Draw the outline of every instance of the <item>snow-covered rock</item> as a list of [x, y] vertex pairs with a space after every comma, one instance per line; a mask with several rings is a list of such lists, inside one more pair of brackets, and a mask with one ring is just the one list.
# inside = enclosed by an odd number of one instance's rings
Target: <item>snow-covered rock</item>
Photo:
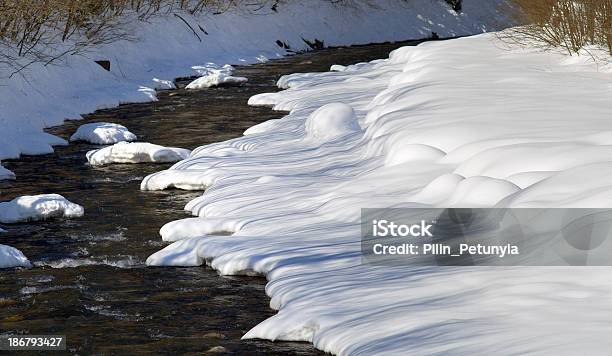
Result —
[[186, 89], [200, 89], [218, 86], [222, 85], [237, 84], [243, 83], [248, 81], [248, 79], [244, 77], [236, 77], [229, 75], [221, 73], [214, 73], [199, 78], [193, 81], [186, 86]]
[[353, 108], [348, 105], [341, 103], [331, 103], [325, 105], [318, 109], [309, 116], [305, 123], [305, 128], [307, 136], [313, 138], [323, 140], [329, 140], [349, 134], [361, 131]]
[[334, 71], [339, 72], [345, 71], [347, 68], [348, 67], [341, 65], [335, 64], [330, 67], [330, 71]]
[[243, 77], [237, 77], [231, 76], [234, 70], [233, 66], [227, 64], [221, 67], [218, 66], [213, 63], [210, 63], [204, 66], [197, 66], [191, 67], [202, 76], [193, 81], [186, 86], [186, 89], [200, 89], [223, 85], [240, 84], [248, 81], [248, 79]]
[[15, 179], [15, 174], [11, 171], [3, 167], [0, 161], [0, 180], [4, 180]]
[[31, 264], [21, 251], [12, 247], [0, 244], [0, 268], [6, 268], [21, 267], [30, 268]]
[[[578, 207], [611, 209], [612, 201], [612, 148], [611, 72], [587, 59], [568, 61], [568, 56], [536, 50], [507, 48], [494, 34], [427, 43], [394, 51], [388, 59], [355, 65], [338, 72], [295, 74], [281, 78], [278, 83], [285, 91], [255, 96], [248, 102], [291, 111], [285, 118], [255, 127], [241, 138], [197, 148], [189, 158], [147, 180], [147, 188], [206, 186], [207, 191], [184, 208], [198, 218], [168, 223], [161, 232], [165, 239], [177, 241], [146, 259], [149, 265], [195, 265], [207, 263], [224, 275], [255, 272], [265, 274], [269, 282], [266, 291], [277, 314], [252, 329], [243, 337], [312, 342], [319, 349], [339, 355], [442, 354], [517, 354], [599, 354], [612, 348], [612, 314], [610, 303], [612, 270], [608, 267], [465, 267], [371, 266], [362, 262], [360, 208], [421, 206]], [[211, 236], [210, 231], [224, 228], [234, 232], [232, 236]], [[489, 2], [464, 2], [468, 13], [473, 6], [488, 6]], [[454, 18], [466, 16], [448, 13]]]
[[86, 124], [80, 126], [74, 134], [70, 137], [70, 141], [85, 141], [91, 143], [100, 145], [111, 144], [124, 141], [133, 141], [137, 139], [137, 136], [131, 132], [124, 126], [118, 124], [102, 122], [95, 122]]
[[155, 89], [162, 90], [169, 90], [176, 89], [176, 86], [173, 80], [166, 80], [155, 78], [153, 78], [153, 82], [155, 83]]
[[8, 202], [0, 202], [0, 222], [5, 223], [16, 223], [26, 221], [32, 221], [43, 220], [58, 217], [63, 217], [68, 218], [79, 217], [83, 215], [84, 209], [80, 205], [72, 203], [59, 194], [42, 194], [44, 195], [26, 196], [18, 197]]
[[137, 142], [134, 143], [122, 142], [117, 143], [117, 144], [96, 150], [89, 151], [86, 155], [88, 162], [92, 165], [105, 165], [115, 163], [161, 163], [176, 162], [189, 157], [190, 150], [179, 148], [159, 146], [154, 144]]

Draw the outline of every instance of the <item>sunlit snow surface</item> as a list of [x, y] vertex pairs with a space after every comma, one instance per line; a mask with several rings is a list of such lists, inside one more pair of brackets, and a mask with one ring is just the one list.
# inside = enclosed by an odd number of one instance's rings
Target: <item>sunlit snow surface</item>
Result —
[[[290, 88], [282, 92], [255, 96], [249, 102], [292, 111], [287, 117], [255, 126], [245, 137], [197, 148], [190, 158], [144, 180], [142, 189], [162, 189], [168, 186], [208, 190], [185, 207], [200, 219], [186, 219], [166, 225], [161, 231], [165, 240], [178, 241], [147, 259], [149, 265], [196, 265], [208, 262], [222, 274], [267, 273], [267, 292], [278, 314], [248, 331], [246, 338], [310, 341], [323, 350], [339, 354], [524, 353], [595, 353], [612, 348], [612, 285], [610, 268], [536, 267], [374, 267], [361, 264], [358, 220], [361, 207], [406, 207], [422, 204], [445, 206], [557, 207], [608, 207], [612, 205], [612, 126], [611, 73], [589, 62], [587, 57], [568, 65], [564, 55], [505, 48], [492, 34], [454, 40], [394, 50], [389, 59], [349, 67], [339, 72], [291, 75], [280, 79], [279, 85]], [[307, 122], [316, 110], [331, 103], [343, 103], [353, 108], [360, 130], [352, 129], [341, 135], [312, 140]], [[230, 230], [234, 236], [215, 236], [214, 230]]]

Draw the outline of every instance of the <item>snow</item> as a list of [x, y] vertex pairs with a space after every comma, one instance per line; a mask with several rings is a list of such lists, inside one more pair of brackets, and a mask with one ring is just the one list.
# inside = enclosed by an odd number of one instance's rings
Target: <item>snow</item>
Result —
[[347, 68], [346, 66], [335, 64], [330, 67], [330, 71], [336, 71], [341, 72], [346, 70]]
[[191, 68], [198, 72], [201, 76], [186, 86], [186, 89], [202, 89], [221, 85], [240, 84], [248, 81], [248, 79], [243, 77], [235, 77], [231, 75], [234, 70], [233, 66], [227, 64], [221, 67], [220, 67], [213, 63], [209, 63], [204, 66], [195, 66]]
[[238, 84], [243, 83], [248, 81], [248, 79], [244, 77], [236, 77], [221, 73], [216, 73], [201, 77], [193, 81], [185, 87], [188, 89], [201, 89], [206, 88], [228, 84]]
[[161, 146], [149, 143], [135, 142], [120, 142], [111, 146], [87, 152], [86, 156], [90, 165], [106, 165], [114, 163], [166, 163], [179, 161], [186, 158], [190, 155], [190, 151], [186, 149]]
[[[291, 111], [286, 117], [254, 126], [244, 137], [196, 148], [189, 158], [142, 180], [142, 189], [207, 189], [184, 208], [195, 217], [168, 223], [160, 232], [165, 241], [176, 241], [148, 258], [147, 265], [193, 266], [207, 263], [224, 275], [261, 273], [269, 280], [266, 291], [277, 314], [254, 327], [243, 337], [311, 342], [319, 349], [336, 354], [485, 354], [489, 353], [524, 354], [597, 354], [612, 347], [610, 267], [386, 267], [361, 264], [360, 208], [428, 206], [567, 207], [608, 208], [612, 202], [611, 163], [612, 105], [610, 98], [611, 71], [587, 59], [568, 61], [567, 56], [524, 48], [507, 48], [494, 33], [397, 49], [386, 59], [348, 67], [343, 71], [289, 75], [277, 82], [285, 91], [254, 96], [249, 103]], [[214, 236], [224, 230], [233, 236]]]
[[0, 245], [0, 269], [4, 268], [23, 267], [28, 268], [32, 266], [28, 259], [24, 256], [22, 252], [17, 249], [4, 245]]
[[27, 221], [31, 221], [44, 220], [59, 217], [70, 218], [83, 216], [84, 208], [69, 201], [62, 196], [57, 194], [42, 194], [44, 195], [26, 196], [18, 197], [8, 202], [0, 202], [0, 223], [15, 223]]
[[118, 124], [102, 122], [95, 122], [81, 125], [74, 134], [70, 137], [70, 141], [87, 141], [87, 142], [100, 145], [111, 144], [124, 141], [133, 141], [137, 139], [136, 135], [132, 133], [124, 126]]
[[15, 179], [15, 174], [11, 171], [3, 167], [0, 161], [0, 180], [4, 180]]
[[357, 122], [356, 116], [354, 110], [348, 105], [341, 103], [331, 103], [325, 105], [318, 109], [309, 116], [305, 123], [305, 128], [307, 136], [316, 140], [329, 140], [353, 133], [361, 132], [361, 128]]
[[231, 220], [210, 218], [206, 219], [196, 218], [189, 218], [171, 222], [163, 226], [160, 230], [160, 234], [164, 241], [171, 241], [171, 242], [194, 237], [201, 237], [223, 233], [224, 234], [230, 234], [240, 229], [240, 226]]
[[[463, 14], [456, 14], [443, 1], [417, 0], [408, 2], [392, 0], [358, 0], [345, 7], [324, 0], [282, 2], [275, 13], [266, 7], [251, 13], [243, 10], [230, 10], [221, 14], [180, 14], [194, 29], [204, 28], [208, 34], [201, 32], [198, 36], [177, 16], [159, 16], [144, 22], [134, 21], [130, 30], [136, 41], [117, 41], [95, 48], [85, 56], [67, 56], [59, 61], [57, 66], [34, 63], [18, 76], [0, 75], [0, 159], [18, 158], [20, 154], [44, 154], [52, 152], [52, 146], [68, 144], [64, 140], [43, 132], [42, 128], [60, 124], [66, 119], [79, 119], [81, 114], [100, 108], [114, 107], [123, 102], [139, 102], [156, 100], [155, 88], [171, 88], [170, 79], [192, 75], [192, 66], [211, 67], [205, 63], [256, 63], [283, 56], [290, 52], [276, 45], [278, 40], [288, 44], [293, 51], [308, 50], [302, 38], [323, 40], [327, 46], [334, 46], [410, 39], [428, 37], [433, 30], [441, 36], [453, 36], [480, 33], [498, 28], [507, 22], [497, 9], [502, 0], [487, 1], [465, 0]], [[111, 71], [103, 70], [92, 58], [110, 60]], [[6, 68], [0, 66], [0, 73], [9, 73]]]
[[176, 86], [173, 80], [166, 80], [155, 78], [153, 78], [153, 82], [155, 83], [155, 88], [153, 89], [162, 90], [169, 90], [176, 89]]

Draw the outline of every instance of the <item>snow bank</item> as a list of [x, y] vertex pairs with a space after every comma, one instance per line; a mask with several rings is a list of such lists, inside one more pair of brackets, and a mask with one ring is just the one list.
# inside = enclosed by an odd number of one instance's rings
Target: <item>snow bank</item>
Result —
[[136, 143], [120, 142], [110, 146], [100, 149], [87, 152], [86, 156], [90, 165], [105, 165], [115, 163], [160, 163], [175, 162], [186, 158], [190, 155], [190, 150], [179, 148], [165, 147], [149, 143], [136, 142]]
[[15, 174], [11, 171], [3, 167], [0, 161], [0, 180], [16, 179], [15, 178]]
[[[147, 22], [134, 22], [132, 32], [137, 41], [119, 41], [99, 47], [86, 56], [67, 56], [58, 62], [59, 66], [46, 66], [34, 63], [20, 75], [0, 79], [0, 159], [16, 158], [21, 154], [43, 154], [52, 152], [52, 145], [67, 144], [63, 140], [43, 132], [42, 128], [59, 124], [65, 119], [78, 119], [82, 113], [91, 112], [98, 108], [113, 107], [122, 102], [136, 102], [156, 100], [154, 88], [173, 88], [172, 78], [192, 75], [191, 66], [208, 62], [245, 64], [264, 61], [268, 58], [277, 58], [289, 53], [276, 42], [285, 44], [295, 51], [309, 49], [304, 40], [320, 39], [330, 46], [389, 41], [428, 37], [433, 30], [441, 36], [454, 36], [485, 32], [506, 23], [497, 12], [497, 7], [503, 0], [486, 1], [464, 0], [464, 12], [458, 15], [443, 1], [417, 0], [408, 2], [392, 0], [358, 0], [347, 6], [341, 6], [330, 1], [315, 0], [310, 1], [292, 1], [278, 5], [278, 13], [266, 7], [252, 13], [241, 10], [232, 10], [219, 14], [213, 14], [170, 16], [155, 18]], [[110, 60], [110, 71], [104, 71], [93, 59]], [[0, 68], [0, 73], [8, 73], [8, 69]]]
[[25, 267], [27, 268], [32, 267], [30, 261], [24, 256], [22, 252], [17, 249], [4, 245], [0, 245], [0, 268]]
[[137, 139], [137, 136], [129, 131], [126, 127], [118, 124], [102, 122], [97, 122], [81, 125], [74, 134], [70, 137], [70, 141], [86, 141], [95, 144], [103, 145], [106, 144], [112, 144], [124, 141], [133, 141]]
[[238, 84], [243, 83], [248, 81], [248, 79], [243, 77], [235, 77], [231, 75], [235, 69], [231, 65], [227, 64], [222, 67], [218, 67], [215, 63], [209, 63], [205, 66], [195, 66], [191, 68], [195, 70], [201, 75], [201, 77], [193, 81], [186, 86], [186, 89], [200, 89], [223, 85]]
[[0, 202], [0, 222], [5, 223], [16, 223], [26, 221], [32, 221], [43, 220], [58, 217], [62, 217], [69, 218], [82, 216], [85, 210], [79, 205], [72, 203], [59, 194], [45, 194], [33, 196], [23, 196], [16, 198], [9, 202]]
[[[610, 267], [582, 267], [377, 267], [361, 264], [359, 208], [423, 206], [574, 207], [612, 207], [612, 150], [612, 104], [610, 88], [612, 74], [586, 60], [568, 62], [564, 55], [506, 48], [491, 34], [397, 49], [388, 58], [328, 73], [296, 74], [279, 79], [279, 86], [290, 88], [282, 92], [255, 96], [249, 102], [292, 111], [287, 117], [256, 126], [243, 137], [198, 148], [189, 158], [143, 180], [143, 189], [162, 189], [167, 186], [206, 187], [205, 193], [185, 206], [196, 218], [169, 223], [160, 231], [165, 240], [177, 241], [147, 259], [148, 265], [194, 265], [209, 263], [222, 274], [262, 273], [268, 276], [267, 294], [278, 313], [252, 329], [244, 337], [312, 342], [319, 349], [337, 354], [439, 354], [536, 353], [548, 354], [599, 353], [612, 347]], [[328, 124], [342, 132], [329, 140], [312, 140], [312, 132], [327, 134]], [[211, 236], [212, 230], [229, 230], [233, 236]]]

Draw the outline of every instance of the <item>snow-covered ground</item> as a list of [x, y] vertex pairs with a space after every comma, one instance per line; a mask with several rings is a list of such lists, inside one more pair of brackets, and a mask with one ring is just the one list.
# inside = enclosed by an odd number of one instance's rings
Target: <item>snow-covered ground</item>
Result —
[[[52, 146], [66, 144], [64, 140], [42, 132], [42, 128], [59, 124], [66, 119], [79, 119], [80, 115], [104, 107], [113, 107], [122, 102], [155, 101], [154, 88], [167, 89], [173, 87], [172, 79], [181, 76], [199, 74], [197, 67], [193, 73], [192, 66], [211, 62], [221, 64], [229, 63], [242, 64], [264, 61], [287, 54], [287, 50], [276, 43], [285, 44], [295, 51], [309, 49], [304, 40], [322, 40], [328, 46], [423, 38], [436, 31], [440, 36], [452, 36], [478, 33], [498, 28], [506, 23], [496, 7], [504, 0], [485, 1], [466, 0], [461, 14], [456, 13], [442, 0], [415, 0], [411, 1], [381, 0], [357, 0], [348, 5], [334, 4], [330, 1], [314, 0], [281, 2], [276, 13], [266, 7], [252, 14], [242, 10], [231, 10], [221, 14], [162, 16], [145, 23], [135, 21], [131, 30], [137, 40], [117, 42], [100, 47], [83, 56], [66, 56], [57, 66], [31, 65], [22, 74], [6, 78], [11, 73], [5, 68], [0, 66], [0, 159], [16, 158], [21, 154], [42, 154], [52, 152]], [[107, 73], [94, 60], [110, 60], [111, 70]], [[0, 178], [8, 176], [0, 172]]]
[[[190, 158], [143, 180], [142, 189], [184, 188], [208, 190], [185, 207], [198, 217], [169, 223], [160, 231], [165, 240], [176, 242], [148, 258], [149, 265], [199, 265], [208, 262], [222, 274], [262, 273], [268, 277], [267, 292], [279, 313], [253, 328], [244, 337], [313, 342], [316, 348], [338, 354], [590, 354], [605, 354], [612, 346], [612, 291], [610, 267], [382, 267], [361, 264], [359, 208], [417, 206], [579, 207], [606, 208], [612, 205], [612, 84], [612, 68], [590, 62], [590, 58], [505, 47], [494, 33], [398, 49], [387, 59], [342, 68], [336, 66], [334, 72], [290, 75], [278, 81], [285, 91], [254, 96], [251, 105], [269, 105], [292, 112], [282, 119], [265, 122], [248, 130], [243, 137], [194, 149]], [[234, 232], [233, 236], [211, 236], [220, 233]]]

